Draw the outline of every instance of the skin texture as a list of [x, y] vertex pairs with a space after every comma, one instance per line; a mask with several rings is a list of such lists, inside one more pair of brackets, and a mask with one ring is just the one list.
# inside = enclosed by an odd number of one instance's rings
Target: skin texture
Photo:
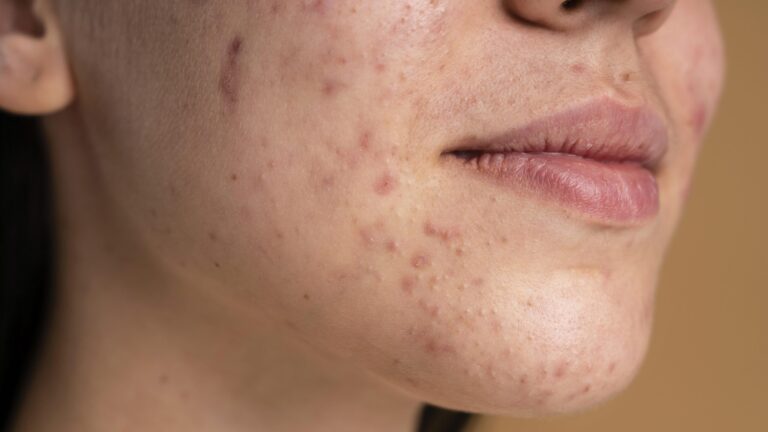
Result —
[[[114, 1], [59, 0], [51, 2], [76, 92], [64, 110], [46, 117], [57, 191], [61, 265], [54, 324], [20, 421], [20, 431], [67, 424], [80, 431], [114, 424], [146, 430], [241, 428], [256, 424], [279, 430], [406, 430], [420, 401], [481, 413], [521, 416], [542, 415], [585, 409], [612, 396], [627, 386], [641, 364], [651, 329], [656, 277], [685, 199], [698, 149], [718, 99], [722, 77], [722, 47], [711, 3], [704, 1], [587, 1], [566, 17], [555, 2], [454, 0]], [[650, 107], [665, 115], [671, 144], [659, 170], [660, 214], [639, 226], [613, 226], [586, 220], [551, 202], [490, 185], [445, 164], [441, 154], [454, 140], [486, 131], [501, 131], [598, 96]], [[55, 403], [47, 424], [33, 413]], [[56, 382], [56, 392], [39, 390]]]

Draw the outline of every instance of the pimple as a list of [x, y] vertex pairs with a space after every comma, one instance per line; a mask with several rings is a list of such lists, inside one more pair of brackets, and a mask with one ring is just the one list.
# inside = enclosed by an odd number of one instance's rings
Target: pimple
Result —
[[398, 242], [394, 240], [388, 240], [385, 245], [386, 251], [394, 253], [399, 252], [400, 248]]
[[424, 350], [433, 355], [442, 354], [451, 354], [455, 353], [455, 349], [452, 345], [439, 342], [433, 338], [429, 337], [424, 344]]
[[388, 195], [396, 189], [398, 185], [398, 181], [396, 177], [389, 172], [385, 172], [378, 177], [374, 184], [374, 191], [379, 195], [384, 196]]
[[418, 304], [420, 308], [430, 316], [433, 318], [437, 318], [437, 317], [439, 313], [439, 306], [431, 304], [429, 304], [426, 300], [422, 299], [419, 299]]
[[358, 144], [361, 150], [366, 151], [370, 150], [371, 144], [371, 133], [367, 131], [361, 134], [358, 141]]
[[521, 385], [526, 385], [528, 381], [528, 378], [526, 374], [522, 374], [518, 379], [518, 383]]
[[321, 15], [325, 14], [330, 6], [331, 0], [305, 0], [303, 6], [304, 10], [310, 11]]
[[222, 96], [226, 103], [231, 107], [237, 104], [239, 98], [240, 76], [240, 56], [242, 53], [244, 42], [242, 36], [238, 35], [233, 38], [228, 45], [223, 63], [221, 69], [219, 84], [219, 89]]
[[559, 379], [563, 377], [566, 373], [568, 368], [568, 362], [566, 361], [562, 361], [557, 367], [554, 372], [554, 377]]
[[444, 242], [450, 242], [458, 239], [461, 237], [461, 233], [458, 228], [450, 227], [441, 227], [430, 221], [426, 221], [424, 225], [423, 230], [424, 234], [430, 237], [437, 238]]
[[572, 72], [576, 74], [580, 74], [584, 73], [586, 70], [586, 66], [580, 63], [575, 63], [570, 66], [571, 73]]
[[412, 276], [406, 276], [402, 278], [401, 283], [401, 287], [402, 291], [409, 295], [411, 295], [413, 292], [416, 286], [417, 282], [416, 278]]
[[591, 385], [588, 384], [583, 387], [581, 392], [582, 394], [586, 394], [590, 392], [591, 388]]
[[708, 114], [706, 105], [702, 103], [697, 104], [690, 117], [689, 122], [690, 125], [693, 129], [697, 137], [699, 137], [703, 134]]
[[416, 254], [418, 255], [414, 255], [411, 259], [411, 266], [416, 269], [422, 269], [426, 267], [430, 264], [430, 260], [429, 256], [421, 254]]
[[615, 362], [611, 362], [608, 368], [608, 375], [610, 375], [614, 372], [617, 365], [617, 363]]
[[321, 90], [323, 95], [327, 97], [332, 97], [336, 95], [345, 86], [340, 82], [333, 79], [327, 79], [323, 81]]

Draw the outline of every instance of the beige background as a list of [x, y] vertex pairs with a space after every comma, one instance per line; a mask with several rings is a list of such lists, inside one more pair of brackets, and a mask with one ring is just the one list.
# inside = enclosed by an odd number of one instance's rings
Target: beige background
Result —
[[696, 431], [768, 432], [768, 48], [768, 0], [721, 0], [718, 4], [728, 50], [728, 75], [723, 102], [702, 154], [686, 215], [672, 245], [660, 286], [653, 340], [644, 368], [628, 391], [614, 400], [590, 412], [575, 416], [542, 420], [519, 420], [484, 418], [475, 430], [479, 432], [582, 431]]

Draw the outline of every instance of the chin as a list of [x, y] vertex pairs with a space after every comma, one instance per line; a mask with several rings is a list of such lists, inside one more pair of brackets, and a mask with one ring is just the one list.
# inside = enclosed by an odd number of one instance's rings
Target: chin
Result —
[[493, 297], [493, 302], [464, 303], [463, 312], [479, 310], [474, 323], [474, 332], [459, 328], [444, 330], [447, 326], [431, 326], [432, 332], [417, 337], [424, 349], [418, 354], [417, 367], [405, 378], [407, 390], [428, 403], [451, 409], [483, 414], [522, 417], [546, 416], [581, 411], [607, 401], [625, 389], [637, 374], [647, 350], [652, 321], [654, 284], [647, 285], [637, 284], [606, 285], [592, 274], [572, 270], [547, 277], [547, 285], [537, 285], [524, 289], [504, 285], [496, 291], [507, 295]]

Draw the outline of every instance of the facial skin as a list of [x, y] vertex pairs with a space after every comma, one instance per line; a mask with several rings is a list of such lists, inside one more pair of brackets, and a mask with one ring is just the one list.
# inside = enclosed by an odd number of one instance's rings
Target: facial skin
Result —
[[[65, 260], [79, 271], [63, 271], [62, 286], [83, 286], [89, 271], [115, 283], [114, 298], [135, 300], [134, 320], [154, 303], [169, 314], [200, 313], [200, 321], [225, 322], [234, 345], [248, 346], [250, 333], [298, 344], [309, 354], [368, 377], [399, 398], [476, 412], [519, 416], [566, 412], [590, 407], [622, 390], [637, 372], [649, 340], [657, 273], [685, 199], [698, 149], [718, 99], [722, 78], [722, 47], [711, 3], [699, 0], [584, 1], [570, 13], [553, 1], [423, 0], [147, 1], [51, 1], [49, 18], [61, 39], [74, 96], [45, 121], [54, 161]], [[490, 131], [496, 133], [599, 96], [631, 106], [646, 106], [665, 116], [671, 143], [659, 169], [660, 213], [651, 220], [625, 227], [589, 220], [553, 202], [480, 182], [447, 166], [442, 153], [457, 139]], [[223, 357], [258, 354], [259, 348], [221, 348]], [[107, 308], [121, 303], [110, 300], [98, 307]]]

